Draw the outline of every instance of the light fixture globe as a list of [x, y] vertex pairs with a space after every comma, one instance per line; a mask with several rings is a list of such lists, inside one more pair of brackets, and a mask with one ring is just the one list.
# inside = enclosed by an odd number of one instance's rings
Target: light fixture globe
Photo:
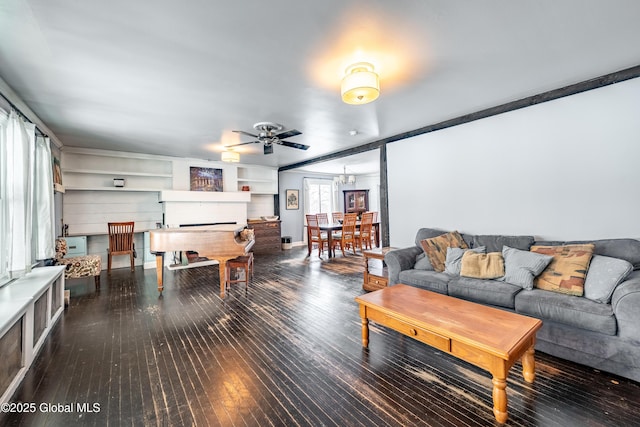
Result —
[[240, 155], [239, 153], [234, 151], [229, 150], [221, 153], [221, 159], [224, 163], [225, 162], [235, 163], [240, 161]]
[[345, 103], [354, 105], [365, 104], [373, 101], [379, 97], [379, 77], [375, 72], [372, 64], [365, 62], [360, 62], [347, 67], [346, 73], [342, 81], [341, 88], [342, 99]]

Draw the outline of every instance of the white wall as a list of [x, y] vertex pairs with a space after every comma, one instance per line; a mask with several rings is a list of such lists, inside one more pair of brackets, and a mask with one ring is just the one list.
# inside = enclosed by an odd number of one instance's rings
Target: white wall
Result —
[[431, 227], [477, 234], [525, 234], [547, 239], [569, 240], [625, 237], [640, 238], [640, 98], [640, 78], [628, 81], [454, 127], [392, 143], [387, 146], [391, 245], [401, 247], [412, 245], [418, 227]]

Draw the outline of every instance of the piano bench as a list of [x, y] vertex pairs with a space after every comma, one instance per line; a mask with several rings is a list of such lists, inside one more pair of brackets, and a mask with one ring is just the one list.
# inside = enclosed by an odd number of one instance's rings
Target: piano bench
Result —
[[[245, 283], [245, 290], [248, 289], [249, 278], [253, 278], [253, 253], [249, 252], [248, 254], [231, 259], [226, 262], [226, 282], [225, 286], [228, 290], [231, 284], [243, 282]], [[238, 269], [243, 269], [244, 273], [243, 278], [238, 278]], [[236, 269], [236, 275], [234, 279], [231, 278], [231, 273], [232, 269]]]

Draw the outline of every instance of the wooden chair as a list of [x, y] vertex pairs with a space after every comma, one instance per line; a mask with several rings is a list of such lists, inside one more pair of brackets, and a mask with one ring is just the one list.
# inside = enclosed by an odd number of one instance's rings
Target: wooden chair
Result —
[[324, 251], [324, 247], [325, 243], [328, 247], [327, 233], [322, 233], [319, 227], [319, 222], [316, 215], [306, 215], [307, 224], [308, 230], [308, 237], [311, 244], [316, 243], [318, 246], [318, 255], [320, 256]]
[[334, 253], [335, 251], [335, 246], [339, 245], [342, 252], [343, 256], [346, 256], [345, 251], [346, 248], [351, 247], [355, 256], [356, 252], [356, 231], [357, 213], [348, 213], [344, 215], [342, 227], [342, 231], [333, 235], [334, 243]]
[[372, 248], [373, 226], [373, 219], [374, 215], [373, 212], [364, 212], [361, 217], [361, 222], [359, 230], [356, 234], [356, 239], [359, 247], [361, 251], [365, 248], [370, 249]]
[[333, 223], [337, 223], [343, 220], [344, 216], [344, 213], [342, 212], [333, 212], [332, 215], [332, 221]]
[[[225, 286], [226, 290], [229, 290], [232, 283], [236, 283], [245, 282], [245, 293], [248, 289], [249, 280], [253, 278], [253, 267], [254, 257], [252, 252], [249, 252], [248, 254], [231, 259], [226, 262], [226, 281]], [[236, 274], [234, 279], [231, 278], [232, 269], [236, 269]], [[238, 269], [242, 269], [245, 275], [241, 276], [238, 273]]]
[[328, 224], [329, 222], [327, 213], [317, 213], [316, 215], [318, 222], [318, 224]]
[[130, 257], [131, 271], [134, 271], [134, 262], [135, 252], [133, 235], [134, 231], [134, 222], [110, 222], [108, 225], [109, 238], [108, 259], [108, 275], [111, 271], [112, 261], [112, 256], [123, 255], [129, 255]]

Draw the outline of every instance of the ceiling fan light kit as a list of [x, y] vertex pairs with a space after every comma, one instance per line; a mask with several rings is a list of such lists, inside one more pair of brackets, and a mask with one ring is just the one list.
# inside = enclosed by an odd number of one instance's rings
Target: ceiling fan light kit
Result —
[[347, 67], [344, 78], [342, 79], [341, 90], [342, 100], [346, 103], [356, 105], [365, 104], [373, 101], [378, 98], [380, 90], [379, 83], [379, 77], [375, 72], [372, 64], [365, 62], [359, 62]]

